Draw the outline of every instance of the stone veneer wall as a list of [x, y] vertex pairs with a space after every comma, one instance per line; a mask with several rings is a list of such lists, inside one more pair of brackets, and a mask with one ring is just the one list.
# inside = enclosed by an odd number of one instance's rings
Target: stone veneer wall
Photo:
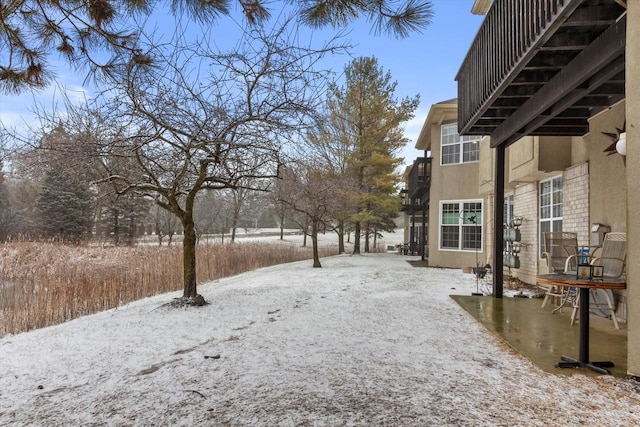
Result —
[[[578, 236], [578, 245], [590, 246], [591, 234], [589, 187], [589, 163], [583, 163], [566, 169], [563, 176], [563, 231], [576, 232]], [[627, 314], [626, 304], [627, 292], [625, 289], [620, 291], [615, 291], [617, 308], [617, 317], [622, 322], [626, 322]]]
[[538, 260], [539, 256], [538, 241], [538, 187], [537, 183], [529, 183], [515, 188], [514, 197], [514, 215], [523, 217], [523, 222], [520, 228], [522, 238], [520, 243], [524, 244], [520, 253], [520, 268], [511, 270], [511, 274], [523, 281], [530, 284], [534, 284], [538, 269]]
[[589, 163], [583, 163], [569, 168], [563, 173], [563, 221], [562, 230], [568, 232], [576, 232], [578, 237], [578, 245], [590, 246], [590, 229], [589, 206]]

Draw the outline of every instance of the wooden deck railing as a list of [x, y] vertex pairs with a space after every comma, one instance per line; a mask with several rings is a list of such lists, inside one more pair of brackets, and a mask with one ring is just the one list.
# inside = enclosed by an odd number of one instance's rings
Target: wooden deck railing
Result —
[[546, 35], [553, 31], [578, 7], [582, 0], [494, 0], [463, 62], [456, 78], [458, 82], [458, 123], [461, 134], [467, 134], [483, 112], [527, 63], [538, 47], [544, 43]]
[[415, 160], [412, 168], [409, 174], [408, 187], [408, 196], [411, 198], [420, 198], [423, 194], [428, 193], [430, 185], [431, 169], [431, 158], [420, 157]]

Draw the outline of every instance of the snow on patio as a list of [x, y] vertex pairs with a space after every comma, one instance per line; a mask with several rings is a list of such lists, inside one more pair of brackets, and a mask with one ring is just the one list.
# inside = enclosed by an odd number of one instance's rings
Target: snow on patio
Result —
[[313, 269], [308, 261], [267, 268], [199, 286], [200, 291], [211, 304], [203, 308], [171, 310], [161, 306], [179, 294], [162, 295], [53, 327], [0, 339], [0, 425], [474, 425], [594, 425], [605, 426], [640, 425], [640, 395], [626, 382], [612, 377], [562, 376], [548, 375], [514, 352], [481, 326], [449, 297], [450, 293], [468, 295], [475, 290], [475, 279], [456, 270], [412, 267], [402, 255], [384, 254], [323, 258], [323, 269]]

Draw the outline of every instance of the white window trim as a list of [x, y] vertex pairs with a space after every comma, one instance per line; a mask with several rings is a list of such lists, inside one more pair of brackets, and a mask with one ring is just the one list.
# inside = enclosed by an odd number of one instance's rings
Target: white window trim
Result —
[[[462, 140], [463, 138], [472, 136], [458, 136], [462, 139], [454, 144], [446, 144], [447, 146], [458, 145], [460, 146], [459, 155], [458, 161], [451, 163], [443, 163], [443, 156], [444, 152], [443, 147], [445, 146], [442, 141], [443, 137], [443, 129], [446, 127], [457, 126], [457, 123], [449, 123], [441, 125], [440, 133], [440, 154], [439, 156], [440, 166], [450, 166], [477, 163], [480, 161], [478, 152], [478, 159], [471, 161], [464, 161], [464, 144], [467, 143], [476, 142], [478, 145], [484, 136], [473, 136], [477, 139]], [[457, 135], [457, 128], [456, 133]]]
[[[542, 185], [546, 182], [552, 182], [557, 179], [563, 180], [562, 174], [543, 180], [539, 181], [538, 186], [539, 191], [538, 202], [538, 206], [539, 214], [538, 212], [539, 222], [543, 221], [540, 211], [542, 207], [540, 200], [542, 195], [540, 189]], [[559, 219], [562, 220], [564, 215], [561, 217], [553, 217], [553, 183], [550, 189], [552, 189], [551, 193], [550, 206], [550, 217], [543, 220], [547, 221], [551, 220], [551, 221]], [[563, 210], [564, 212], [564, 195], [563, 193]], [[564, 182], [563, 183], [563, 187], [562, 192], [564, 193]]]
[[[538, 182], [538, 200], [537, 204], [538, 214], [538, 235], [542, 238], [541, 224], [544, 222], [549, 222], [553, 226], [554, 221], [561, 220], [564, 226], [564, 183], [563, 176], [564, 175], [560, 174]], [[540, 200], [542, 196], [541, 189], [543, 183], [548, 182], [552, 182], [559, 178], [562, 182], [563, 186], [562, 190], [563, 194], [563, 217], [557, 217], [553, 216], [553, 184], [551, 184], [550, 213], [550, 217], [543, 219], [541, 213], [542, 205]], [[540, 251], [543, 252], [543, 242], [541, 239], [540, 246]], [[553, 231], [563, 231], [561, 230], [550, 230]]]
[[[506, 211], [503, 219], [505, 226], [510, 227], [512, 221], [515, 216], [515, 192], [505, 193], [503, 200], [503, 211]], [[504, 250], [508, 252], [512, 249], [511, 248], [512, 242], [505, 240], [504, 243]], [[508, 214], [510, 210], [510, 215]], [[507, 207], [507, 209], [504, 208]]]
[[[442, 252], [453, 252], [476, 253], [474, 252], [482, 253], [484, 249], [484, 232], [485, 234], [484, 223], [485, 207], [483, 199], [461, 199], [459, 200], [440, 200], [438, 208], [438, 250]], [[480, 218], [477, 223], [481, 228], [481, 235], [480, 248], [476, 249], [461, 249], [462, 233], [459, 234], [458, 245], [458, 249], [444, 248], [442, 246], [442, 210], [443, 204], [450, 204], [452, 203], [456, 203], [463, 206], [464, 203], [480, 203], [481, 207]], [[458, 225], [461, 231], [462, 226], [461, 222], [461, 218]]]
[[515, 193], [513, 192], [509, 192], [504, 195], [504, 200], [503, 205], [507, 205], [511, 206], [511, 213], [512, 217], [510, 218], [507, 217], [503, 218], [504, 221], [507, 225], [512, 220], [515, 215]]

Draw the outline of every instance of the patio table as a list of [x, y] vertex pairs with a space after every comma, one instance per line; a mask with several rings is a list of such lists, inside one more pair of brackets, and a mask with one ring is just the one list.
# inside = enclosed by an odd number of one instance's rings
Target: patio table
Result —
[[584, 367], [603, 374], [611, 374], [606, 368], [614, 366], [613, 362], [607, 361], [594, 362], [589, 360], [589, 289], [626, 289], [626, 278], [606, 278], [594, 280], [578, 279], [575, 275], [559, 274], [545, 274], [536, 277], [537, 283], [567, 287], [574, 287], [579, 289], [579, 354], [577, 359], [569, 356], [561, 355], [561, 362], [556, 363], [556, 367], [562, 368], [577, 367]]

